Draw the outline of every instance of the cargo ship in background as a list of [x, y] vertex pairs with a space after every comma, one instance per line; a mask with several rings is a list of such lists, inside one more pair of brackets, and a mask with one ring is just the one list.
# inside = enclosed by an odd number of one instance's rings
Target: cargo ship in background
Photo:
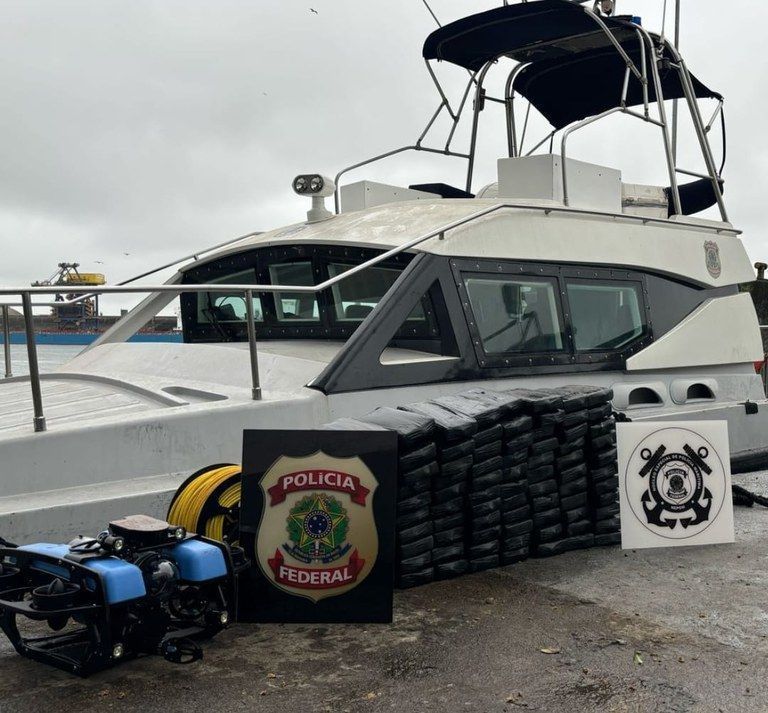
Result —
[[[49, 315], [34, 315], [36, 342], [41, 345], [89, 345], [128, 312], [122, 309], [120, 315], [101, 315], [99, 309], [99, 294], [73, 303], [74, 294], [67, 294], [66, 288], [97, 286], [106, 284], [105, 274], [79, 271], [80, 263], [72, 262], [63, 262], [58, 264], [56, 272], [47, 279], [34, 282], [32, 286], [62, 285], [62, 293], [56, 295]], [[176, 315], [157, 315], [145, 328], [131, 337], [131, 342], [182, 342], [182, 336]], [[22, 313], [10, 309], [10, 344], [27, 344]], [[0, 345], [5, 341], [0, 329]]]

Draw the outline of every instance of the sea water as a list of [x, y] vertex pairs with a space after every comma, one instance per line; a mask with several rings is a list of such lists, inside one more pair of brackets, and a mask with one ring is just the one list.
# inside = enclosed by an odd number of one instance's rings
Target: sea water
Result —
[[[81, 345], [38, 345], [37, 350], [39, 369], [44, 372], [54, 370], [80, 353], [85, 347]], [[11, 345], [11, 358], [13, 377], [29, 374], [26, 345]], [[5, 375], [4, 359], [0, 347], [0, 379]]]

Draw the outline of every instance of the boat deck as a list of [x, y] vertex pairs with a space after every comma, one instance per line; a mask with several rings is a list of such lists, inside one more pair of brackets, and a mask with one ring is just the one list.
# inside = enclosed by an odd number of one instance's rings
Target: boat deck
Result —
[[[616, 548], [576, 552], [397, 593], [395, 623], [391, 626], [241, 625], [232, 628], [205, 646], [205, 659], [198, 664], [180, 668], [155, 657], [133, 662], [83, 681], [16, 656], [4, 639], [0, 643], [0, 711], [56, 710], [64, 700], [68, 708], [84, 711], [204, 710], [317, 711], [571, 711], [575, 710], [764, 711], [768, 694], [768, 620], [765, 595], [768, 567], [766, 540], [768, 510], [736, 508], [737, 543], [733, 545], [623, 552]], [[768, 473], [736, 477], [737, 481], [768, 495]]]

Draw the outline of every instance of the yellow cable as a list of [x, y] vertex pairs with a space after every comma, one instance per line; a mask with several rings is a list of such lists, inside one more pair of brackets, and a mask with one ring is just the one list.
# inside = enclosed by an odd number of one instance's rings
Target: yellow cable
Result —
[[[171, 524], [183, 526], [189, 531], [220, 541], [224, 538], [225, 515], [214, 515], [204, 523], [199, 523], [201, 513], [218, 487], [234, 476], [239, 476], [241, 469], [237, 464], [213, 468], [201, 473], [179, 490], [169, 510], [167, 519]], [[227, 509], [240, 505], [241, 487], [239, 480], [223, 491], [218, 498], [218, 504]], [[203, 531], [198, 533], [198, 524]]]

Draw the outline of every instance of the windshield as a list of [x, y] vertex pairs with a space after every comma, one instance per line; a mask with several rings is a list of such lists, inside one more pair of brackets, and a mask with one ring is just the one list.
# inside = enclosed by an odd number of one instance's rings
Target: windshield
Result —
[[[392, 259], [356, 273], [320, 293], [293, 292], [289, 291], [253, 293], [253, 311], [259, 338], [346, 338], [372, 311], [394, 284], [412, 257], [408, 255], [399, 255]], [[264, 248], [192, 269], [185, 273], [184, 281], [207, 283], [212, 285], [239, 284], [312, 285], [336, 277], [376, 255], [378, 251], [355, 248], [291, 246], [287, 248]], [[185, 341], [226, 341], [246, 339], [246, 307], [244, 295], [229, 294], [214, 290], [196, 294], [183, 294], [181, 299]], [[403, 329], [404, 336], [414, 338], [434, 337], [435, 329], [432, 313], [426, 296], [410, 314]]]

